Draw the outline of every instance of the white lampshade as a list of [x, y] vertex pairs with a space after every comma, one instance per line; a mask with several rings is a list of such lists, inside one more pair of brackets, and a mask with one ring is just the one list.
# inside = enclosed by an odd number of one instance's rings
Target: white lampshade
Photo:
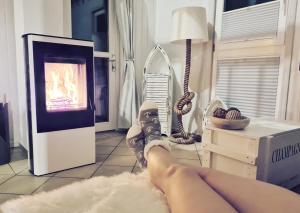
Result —
[[172, 32], [171, 41], [174, 42], [180, 42], [184, 41], [188, 39], [192, 39], [192, 42], [195, 43], [205, 42], [208, 41], [208, 28], [205, 8], [201, 7], [182, 7], [184, 8], [179, 8], [173, 11], [172, 16]]

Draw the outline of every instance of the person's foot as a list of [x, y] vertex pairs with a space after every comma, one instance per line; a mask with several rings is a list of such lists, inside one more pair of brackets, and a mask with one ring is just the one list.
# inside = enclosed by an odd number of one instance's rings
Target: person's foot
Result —
[[150, 150], [153, 146], [160, 146], [168, 150], [170, 150], [169, 144], [162, 139], [161, 134], [161, 125], [159, 119], [158, 109], [157, 104], [151, 101], [145, 101], [140, 108], [139, 112], [138, 123], [139, 121], [141, 127], [144, 134], [145, 140], [144, 138], [145, 143], [144, 156], [147, 161], [147, 155]]
[[126, 137], [126, 143], [130, 150], [135, 154], [138, 161], [139, 166], [142, 168], [148, 167], [147, 166], [147, 162], [144, 157], [144, 146], [145, 148], [144, 139], [144, 134], [140, 126], [138, 125], [133, 125], [129, 130]]
[[161, 138], [161, 127], [159, 119], [158, 108], [156, 104], [156, 103], [149, 101], [145, 101], [140, 108], [139, 113], [138, 121], [140, 124], [144, 133], [145, 137], [145, 145], [147, 145], [150, 141], [155, 140], [160, 140]]

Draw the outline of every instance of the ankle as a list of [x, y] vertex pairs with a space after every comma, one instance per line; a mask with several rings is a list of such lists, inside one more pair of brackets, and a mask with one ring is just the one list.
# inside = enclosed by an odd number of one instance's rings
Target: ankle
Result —
[[144, 156], [147, 161], [148, 159], [148, 154], [149, 154], [151, 149], [157, 147], [163, 148], [164, 149], [168, 151], [169, 153], [171, 149], [170, 144], [165, 142], [166, 141], [160, 140], [154, 140], [152, 141], [145, 146], [144, 152]]

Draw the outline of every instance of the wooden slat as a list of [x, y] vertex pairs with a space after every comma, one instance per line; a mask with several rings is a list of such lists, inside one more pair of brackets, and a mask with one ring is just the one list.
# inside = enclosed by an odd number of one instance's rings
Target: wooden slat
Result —
[[204, 143], [202, 147], [203, 147], [204, 150], [219, 154], [236, 160], [253, 165], [257, 165], [256, 164], [257, 157], [246, 154], [235, 152], [228, 148], [224, 147], [209, 143]]

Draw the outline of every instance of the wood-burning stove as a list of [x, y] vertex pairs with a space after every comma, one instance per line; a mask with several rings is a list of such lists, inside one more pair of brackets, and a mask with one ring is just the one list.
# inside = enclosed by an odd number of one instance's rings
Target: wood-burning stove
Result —
[[95, 163], [95, 129], [94, 100], [94, 83], [93, 60], [93, 42], [73, 39], [33, 34], [27, 34], [23, 36], [25, 47], [26, 76], [27, 94], [28, 127], [29, 135], [29, 157], [30, 171], [35, 175], [41, 175], [84, 165]]

